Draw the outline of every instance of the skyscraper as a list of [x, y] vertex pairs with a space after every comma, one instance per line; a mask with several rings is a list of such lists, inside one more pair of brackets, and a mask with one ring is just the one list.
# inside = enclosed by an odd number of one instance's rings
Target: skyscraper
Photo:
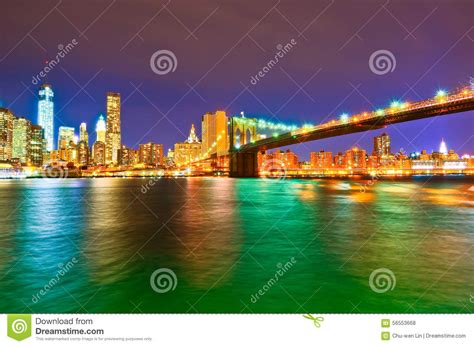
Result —
[[37, 167], [41, 167], [43, 163], [43, 153], [45, 149], [46, 144], [46, 140], [44, 138], [44, 131], [41, 127], [36, 125], [31, 125], [31, 138], [29, 156], [29, 160], [32, 165]]
[[103, 115], [102, 114], [99, 116], [99, 120], [97, 121], [96, 128], [96, 134], [97, 136], [96, 141], [99, 141], [105, 143], [106, 141], [106, 123]]
[[84, 122], [80, 124], [80, 134], [79, 141], [81, 141], [85, 142], [88, 147], [88, 137], [87, 126], [85, 122]]
[[390, 137], [387, 133], [383, 133], [379, 136], [374, 137], [374, 144], [373, 155], [380, 157], [385, 156], [389, 156], [391, 153]]
[[45, 84], [40, 87], [39, 91], [38, 114], [38, 123], [44, 130], [44, 134], [46, 141], [46, 150], [51, 152], [54, 148], [54, 101], [53, 103], [54, 93], [50, 84]]
[[106, 133], [106, 164], [118, 164], [118, 152], [121, 148], [121, 133], [120, 110], [120, 94], [116, 93], [109, 92], [107, 95], [107, 110]]
[[96, 141], [93, 146], [93, 160], [96, 165], [104, 165], [105, 163], [105, 143], [101, 141]]
[[208, 112], [202, 116], [202, 152], [204, 158], [214, 154], [221, 155], [226, 155], [228, 152], [228, 120], [225, 111], [217, 111], [213, 113]]
[[14, 116], [8, 109], [4, 108], [0, 108], [0, 162], [5, 161], [9, 161], [12, 159], [13, 129], [13, 120]]
[[21, 164], [27, 164], [28, 162], [30, 148], [31, 136], [31, 122], [23, 117], [17, 118], [15, 117], [13, 121], [13, 135], [12, 154], [12, 158], [18, 159]]
[[74, 127], [70, 127], [63, 126], [59, 127], [58, 136], [58, 148], [59, 150], [64, 149], [66, 149], [70, 147], [70, 142], [75, 140], [74, 139]]

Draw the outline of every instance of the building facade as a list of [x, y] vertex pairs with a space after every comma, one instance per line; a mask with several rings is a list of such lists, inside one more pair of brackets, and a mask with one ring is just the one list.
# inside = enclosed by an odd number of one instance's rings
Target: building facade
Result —
[[105, 143], [106, 141], [106, 123], [103, 115], [100, 115], [98, 120], [96, 124], [96, 141], [99, 141]]
[[229, 150], [228, 135], [228, 120], [225, 111], [217, 111], [214, 113], [207, 113], [202, 116], [202, 157], [206, 158], [217, 153], [218, 156], [227, 155]]
[[332, 152], [327, 152], [323, 150], [322, 150], [318, 152], [311, 152], [310, 154], [310, 158], [311, 168], [316, 169], [325, 169], [332, 168], [333, 164], [333, 159]]
[[391, 144], [389, 135], [387, 133], [383, 133], [379, 136], [375, 136], [374, 139], [374, 146], [372, 155], [374, 155], [380, 157], [385, 156], [389, 156], [391, 153]]
[[93, 146], [92, 150], [93, 160], [94, 164], [99, 165], [105, 165], [105, 149], [106, 151], [105, 143], [101, 141], [96, 141]]
[[184, 142], [180, 142], [175, 144], [174, 149], [174, 162], [177, 167], [182, 167], [190, 164], [193, 162], [200, 160], [202, 151], [202, 144], [199, 140], [195, 133], [194, 123], [191, 128], [189, 138]]
[[14, 115], [8, 109], [4, 108], [0, 108], [0, 162], [7, 162], [11, 161], [12, 157], [13, 135], [13, 125]]
[[17, 159], [19, 163], [25, 165], [29, 163], [30, 152], [31, 136], [31, 122], [23, 117], [18, 118], [14, 117], [13, 124], [12, 154], [12, 158]]
[[38, 123], [44, 130], [44, 136], [46, 140], [46, 150], [50, 151], [54, 149], [54, 93], [50, 84], [45, 84], [40, 87], [39, 91], [38, 112]]
[[120, 105], [120, 94], [116, 93], [108, 92], [107, 95], [107, 110], [106, 133], [106, 164], [118, 164], [118, 152], [121, 148], [121, 134]]
[[85, 142], [88, 146], [89, 142], [89, 138], [87, 130], [87, 124], [84, 122], [80, 124], [80, 130], [79, 141], [82, 141]]
[[163, 165], [164, 161], [163, 145], [150, 142], [145, 144], [140, 144], [139, 149], [139, 162], [146, 165], [154, 166], [158, 166]]
[[44, 138], [44, 131], [41, 126], [35, 125], [31, 125], [31, 138], [29, 156], [29, 160], [32, 166], [41, 167], [43, 164], [43, 155], [46, 150], [46, 141]]

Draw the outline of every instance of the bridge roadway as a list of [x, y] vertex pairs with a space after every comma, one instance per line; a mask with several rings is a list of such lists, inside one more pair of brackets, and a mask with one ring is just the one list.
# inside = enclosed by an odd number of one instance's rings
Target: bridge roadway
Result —
[[254, 177], [258, 176], [257, 158], [257, 152], [294, 144], [333, 137], [354, 133], [379, 129], [392, 124], [445, 115], [452, 114], [474, 110], [474, 96], [471, 92], [468, 97], [461, 98], [441, 103], [428, 103], [427, 106], [404, 110], [399, 110], [393, 113], [379, 116], [374, 116], [362, 117], [356, 122], [350, 120], [346, 123], [341, 123], [339, 120], [335, 125], [319, 126], [314, 129], [303, 130], [299, 130], [264, 139], [243, 145], [238, 149], [234, 148], [230, 153], [230, 176], [235, 177]]

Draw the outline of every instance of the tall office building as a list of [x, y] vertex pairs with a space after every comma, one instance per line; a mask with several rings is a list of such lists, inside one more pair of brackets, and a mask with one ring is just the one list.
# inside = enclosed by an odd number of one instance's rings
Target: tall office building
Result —
[[97, 134], [96, 140], [104, 143], [106, 142], [106, 123], [103, 115], [101, 115], [100, 114], [99, 119], [96, 124], [96, 136]]
[[203, 157], [208, 157], [214, 154], [219, 156], [228, 154], [228, 120], [225, 111], [217, 111], [214, 113], [207, 113], [202, 116], [202, 153]]
[[375, 136], [374, 139], [374, 144], [373, 155], [380, 157], [385, 156], [389, 156], [391, 153], [390, 137], [387, 133], [383, 133], [379, 136]]
[[107, 95], [107, 110], [106, 133], [106, 164], [118, 164], [118, 152], [121, 148], [121, 133], [120, 110], [120, 94], [116, 93], [109, 92]]
[[97, 165], [104, 165], [105, 163], [105, 143], [101, 141], [96, 141], [93, 146], [92, 153], [93, 151], [93, 162]]
[[23, 117], [18, 118], [14, 117], [13, 124], [13, 135], [12, 154], [12, 158], [18, 159], [21, 164], [26, 164], [28, 163], [30, 147], [31, 137], [31, 122]]
[[0, 108], [0, 162], [10, 161], [12, 158], [13, 130], [13, 120], [14, 116], [8, 109], [4, 108]]
[[81, 140], [77, 145], [76, 150], [77, 151], [76, 155], [77, 161], [79, 165], [85, 166], [89, 164], [89, 156], [90, 156], [89, 152], [89, 148], [86, 142], [86, 141]]
[[45, 84], [40, 87], [39, 91], [38, 114], [38, 123], [44, 130], [44, 135], [47, 143], [46, 148], [47, 151], [52, 151], [54, 148], [54, 101], [53, 103], [54, 93], [50, 84]]
[[44, 138], [44, 131], [41, 126], [35, 125], [31, 125], [31, 138], [29, 156], [29, 161], [33, 166], [40, 167], [43, 165], [43, 153], [46, 147], [46, 141]]
[[87, 126], [85, 122], [84, 122], [80, 124], [80, 130], [79, 141], [81, 141], [85, 142], [88, 147], [88, 138]]
[[59, 150], [63, 150], [69, 148], [71, 144], [70, 142], [73, 141], [74, 143], [74, 131], [75, 131], [74, 127], [70, 127], [62, 126], [60, 128], [59, 126], [58, 139], [58, 148]]

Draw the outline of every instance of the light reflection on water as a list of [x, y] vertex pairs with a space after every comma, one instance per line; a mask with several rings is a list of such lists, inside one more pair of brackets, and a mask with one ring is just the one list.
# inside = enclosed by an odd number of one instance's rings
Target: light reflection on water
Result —
[[[160, 179], [145, 193], [141, 193], [141, 186], [150, 182], [146, 179], [45, 179], [18, 181], [0, 181], [0, 276], [0, 312], [197, 312], [471, 312], [469, 298], [474, 289], [474, 191], [469, 191], [472, 181], [460, 179], [389, 181], [290, 180], [205, 178]], [[150, 275], [156, 268], [171, 268], [178, 276], [178, 285], [175, 291], [159, 295], [150, 288]], [[388, 268], [394, 272], [397, 282], [394, 290], [383, 294], [373, 293], [368, 284], [369, 273], [378, 268]], [[274, 276], [280, 265], [289, 261], [293, 256], [297, 262], [277, 283], [254, 303], [249, 300]], [[78, 261], [66, 274], [57, 276], [60, 269], [74, 258]]]

